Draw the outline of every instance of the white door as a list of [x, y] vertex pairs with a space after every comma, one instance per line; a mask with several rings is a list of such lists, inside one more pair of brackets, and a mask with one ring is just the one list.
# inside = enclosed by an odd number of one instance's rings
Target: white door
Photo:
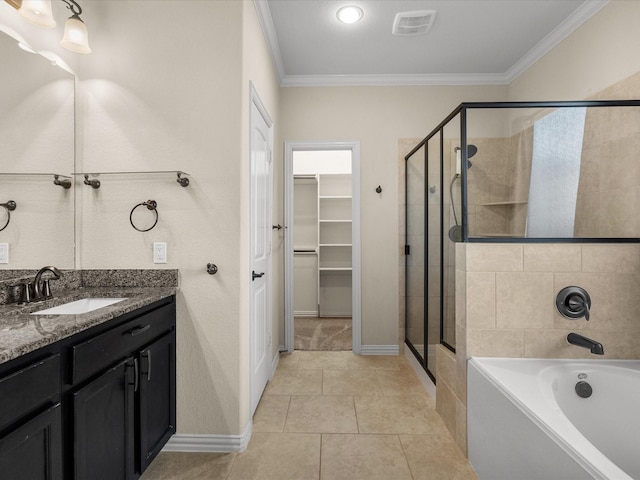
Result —
[[251, 254], [249, 275], [251, 283], [250, 296], [250, 351], [251, 381], [250, 392], [251, 416], [254, 413], [271, 373], [270, 353], [271, 349], [271, 273], [272, 199], [272, 137], [271, 122], [252, 87], [250, 125], [250, 159], [251, 163], [250, 210], [251, 233], [250, 244]]

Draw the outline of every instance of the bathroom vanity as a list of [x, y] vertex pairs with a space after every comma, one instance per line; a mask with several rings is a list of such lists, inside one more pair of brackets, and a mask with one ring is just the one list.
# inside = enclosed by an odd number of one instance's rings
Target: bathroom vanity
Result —
[[[6, 305], [0, 308], [0, 466], [1, 478], [8, 480], [60, 480], [64, 479], [93, 480], [138, 479], [175, 431], [176, 420], [175, 347], [176, 309], [174, 288], [93, 289], [102, 297], [125, 297], [123, 301], [86, 313], [71, 315], [32, 315], [41, 307], [26, 306], [12, 309]], [[88, 289], [76, 294], [77, 299], [90, 293]]]

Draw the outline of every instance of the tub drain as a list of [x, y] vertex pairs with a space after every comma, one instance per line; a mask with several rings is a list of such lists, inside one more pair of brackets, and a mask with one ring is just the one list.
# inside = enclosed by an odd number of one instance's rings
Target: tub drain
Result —
[[592, 395], [593, 391], [592, 388], [588, 382], [584, 381], [579, 381], [575, 386], [575, 390], [578, 396], [582, 398], [588, 398]]

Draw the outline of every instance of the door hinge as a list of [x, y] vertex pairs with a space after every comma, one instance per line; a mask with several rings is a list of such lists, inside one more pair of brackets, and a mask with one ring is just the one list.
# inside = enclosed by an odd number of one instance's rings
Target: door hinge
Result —
[[405, 245], [404, 250], [405, 255], [410, 255], [410, 245]]

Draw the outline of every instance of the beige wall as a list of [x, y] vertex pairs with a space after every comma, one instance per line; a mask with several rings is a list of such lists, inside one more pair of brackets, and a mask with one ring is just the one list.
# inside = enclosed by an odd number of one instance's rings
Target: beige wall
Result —
[[[185, 170], [190, 176], [191, 184], [185, 189], [176, 184], [174, 175], [101, 176], [102, 186], [98, 191], [82, 186], [79, 212], [81, 230], [79, 268], [179, 268], [181, 287], [178, 303], [178, 431], [193, 434], [239, 435], [249, 422], [248, 285], [248, 269], [249, 109], [249, 81], [253, 83], [272, 118], [277, 124], [278, 89], [252, 2], [106, 1], [93, 4], [84, 21], [91, 25], [93, 54], [84, 59], [80, 73], [78, 121], [78, 171]], [[157, 200], [160, 221], [152, 231], [143, 234], [130, 228], [128, 214], [133, 205], [150, 198]], [[169, 262], [161, 266], [151, 263], [151, 248], [153, 241], [167, 241]], [[220, 270], [213, 276], [206, 274], [206, 263], [215, 262]], [[279, 317], [280, 302], [274, 301], [275, 318]], [[277, 247], [274, 267], [277, 275], [279, 262]], [[281, 167], [276, 163], [275, 178], [279, 178]]]
[[640, 48], [640, 31], [637, 27], [637, 20], [640, 16], [640, 1], [613, 0], [530, 68], [511, 83], [508, 94], [509, 100], [516, 101], [553, 100], [580, 100], [588, 98], [619, 81], [632, 75], [640, 70], [640, 56], [636, 55]]
[[[398, 254], [400, 246], [398, 237], [400, 210], [398, 206], [398, 138], [422, 138], [462, 101], [506, 101], [506, 87], [498, 86], [476, 87], [462, 87], [430, 86], [426, 87], [332, 87], [284, 88], [281, 93], [281, 139], [288, 141], [341, 141], [358, 140], [361, 144], [362, 317], [362, 345], [398, 345], [399, 291], [388, 286], [399, 285]], [[384, 191], [379, 196], [374, 190], [379, 184]]]

